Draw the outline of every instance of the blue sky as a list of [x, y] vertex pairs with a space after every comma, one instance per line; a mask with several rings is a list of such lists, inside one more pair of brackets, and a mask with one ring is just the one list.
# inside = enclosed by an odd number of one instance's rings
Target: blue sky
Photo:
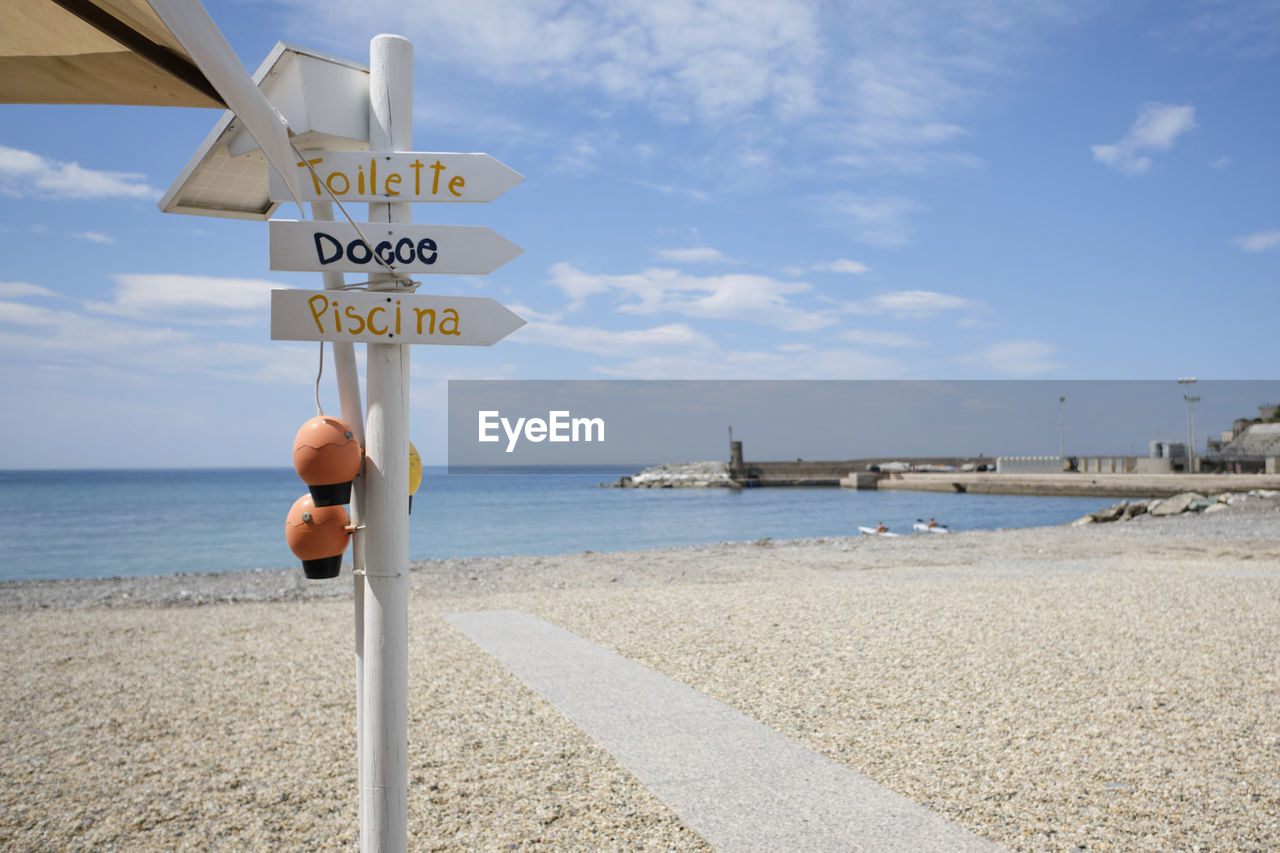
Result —
[[[488, 152], [527, 176], [525, 182], [489, 205], [417, 205], [416, 223], [490, 225], [526, 252], [488, 277], [425, 276], [421, 292], [494, 296], [530, 322], [492, 349], [414, 347], [412, 437], [428, 463], [445, 461], [446, 379], [1168, 379], [1170, 419], [1185, 412], [1177, 377], [1274, 379], [1280, 255], [1280, 114], [1274, 107], [1280, 55], [1280, 2], [1261, 2], [805, 2], [794, 0], [412, 3], [210, 2], [206, 6], [250, 71], [282, 40], [364, 63], [373, 34], [398, 32], [415, 43], [415, 150]], [[292, 432], [312, 413], [317, 346], [268, 340], [270, 287], [320, 287], [316, 274], [269, 272], [264, 223], [161, 214], [154, 205], [219, 118], [212, 110], [0, 105], [0, 390], [8, 404], [0, 467], [287, 465]], [[336, 392], [324, 383], [325, 410], [337, 412]]]

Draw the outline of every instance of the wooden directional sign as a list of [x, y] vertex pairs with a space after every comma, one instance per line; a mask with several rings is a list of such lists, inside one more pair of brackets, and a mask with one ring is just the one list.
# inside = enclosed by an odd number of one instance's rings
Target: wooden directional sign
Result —
[[[487, 154], [473, 153], [382, 152], [319, 151], [303, 153], [310, 168], [300, 162], [298, 176], [305, 201], [378, 202], [488, 202], [520, 183], [524, 177]], [[284, 181], [270, 169], [269, 193], [272, 201], [293, 201]]]
[[269, 222], [270, 266], [271, 270], [360, 272], [373, 273], [393, 271], [404, 273], [486, 274], [520, 255], [524, 251], [487, 227], [426, 225], [402, 223], [361, 223], [360, 228], [367, 243], [350, 223], [287, 220]]
[[273, 290], [271, 296], [271, 339], [279, 340], [333, 341], [478, 346], [492, 345], [525, 324], [524, 320], [493, 299], [485, 297], [460, 297], [386, 292], [348, 291]]

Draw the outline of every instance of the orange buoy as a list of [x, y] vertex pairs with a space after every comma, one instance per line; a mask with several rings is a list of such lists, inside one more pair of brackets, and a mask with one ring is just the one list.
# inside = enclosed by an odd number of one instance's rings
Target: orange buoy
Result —
[[346, 508], [340, 505], [316, 507], [310, 494], [304, 494], [292, 505], [286, 520], [286, 539], [291, 550], [301, 561], [305, 577], [312, 579], [336, 578], [339, 574], [342, 558], [351, 534], [347, 528], [350, 522]]
[[345, 504], [350, 501], [351, 483], [360, 470], [363, 453], [350, 428], [344, 421], [336, 417], [321, 415], [308, 420], [299, 430], [294, 440], [293, 449], [294, 468], [308, 487], [317, 508]]

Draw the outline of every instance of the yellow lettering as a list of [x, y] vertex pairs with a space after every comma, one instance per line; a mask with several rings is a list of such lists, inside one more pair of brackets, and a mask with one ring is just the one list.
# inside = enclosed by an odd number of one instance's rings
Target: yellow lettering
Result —
[[401, 184], [401, 175], [398, 173], [393, 173], [387, 177], [385, 183], [385, 193], [389, 196], [397, 196], [401, 193], [397, 190], [392, 190], [391, 186], [393, 183], [397, 185]]
[[461, 192], [458, 190], [465, 185], [465, 179], [460, 175], [452, 177], [447, 185], [449, 190], [455, 197], [461, 197]]
[[373, 320], [374, 313], [385, 311], [384, 306], [378, 306], [371, 309], [368, 313], [366, 322], [369, 331], [376, 335], [385, 335], [388, 330], [384, 325], [381, 329], [375, 327]]
[[365, 178], [362, 166], [357, 166], [357, 173], [358, 177], [357, 184], [357, 191], [359, 195], [365, 195]]
[[443, 163], [438, 160], [430, 166], [434, 173], [432, 188], [432, 194], [434, 195], [438, 193], [438, 189], [440, 172], [446, 168]]
[[329, 305], [329, 300], [323, 294], [318, 294], [311, 297], [308, 302], [313, 318], [319, 332], [323, 334], [324, 330], [321, 322], [321, 318], [327, 310]]
[[346, 308], [346, 314], [348, 319], [359, 325], [351, 329], [351, 334], [357, 335], [364, 331], [365, 324], [358, 311], [353, 305]]
[[[315, 186], [315, 192], [319, 195], [322, 191], [322, 187], [314, 170], [309, 169], [308, 173], [312, 180]], [[310, 164], [314, 166], [323, 162], [323, 158], [316, 158], [297, 163], [298, 167], [304, 167]]]
[[414, 171], [414, 195], [421, 195], [420, 176], [420, 171], [425, 165], [419, 160], [415, 160], [410, 166]]
[[[450, 335], [460, 335], [459, 324], [459, 316], [456, 310], [450, 308], [443, 311], [444, 315], [441, 321], [440, 328], [441, 334]], [[452, 332], [447, 328], [452, 321]]]
[[430, 320], [426, 334], [435, 334], [436, 313], [434, 309], [428, 308], [424, 309], [420, 308], [415, 308], [414, 310], [417, 316], [417, 335], [423, 335], [423, 319], [424, 315], [430, 315]]
[[[326, 185], [334, 194], [339, 196], [347, 193], [350, 188], [350, 184], [349, 180], [345, 174], [339, 171], [335, 171], [326, 178]], [[342, 188], [338, 190], [335, 186], [335, 178], [340, 178], [342, 183]]]
[[401, 314], [400, 301], [396, 300], [395, 319], [395, 334], [401, 334]]
[[371, 158], [370, 165], [370, 170], [369, 189], [371, 194], [376, 192], [377, 183], [376, 164], [376, 158]]

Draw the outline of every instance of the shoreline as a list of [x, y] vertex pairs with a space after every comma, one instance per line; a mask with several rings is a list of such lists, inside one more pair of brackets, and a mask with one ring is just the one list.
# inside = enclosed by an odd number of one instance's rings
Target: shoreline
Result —
[[[1071, 522], [1054, 526], [953, 531], [945, 536], [907, 534], [889, 539], [859, 535], [805, 539], [726, 541], [629, 551], [443, 558], [410, 561], [411, 592], [445, 595], [465, 595], [485, 589], [541, 589], [547, 584], [593, 584], [589, 567], [610, 559], [628, 566], [647, 559], [682, 560], [696, 564], [719, 552], [756, 555], [763, 546], [780, 549], [812, 546], [847, 552], [889, 547], [901, 558], [922, 552], [936, 554], [962, 544], [972, 548], [985, 536], [1029, 535], [1052, 538], [1077, 536], [1081, 543], [1088, 541]], [[189, 607], [257, 602], [284, 602], [348, 600], [352, 597], [351, 563], [345, 563], [338, 578], [318, 581], [305, 580], [299, 567], [93, 578], [31, 579], [0, 582], [0, 612], [33, 609], [72, 609], [162, 606]], [[1145, 516], [1104, 525], [1088, 525], [1094, 536], [1143, 536], [1156, 539], [1197, 534], [1194, 525], [1212, 525], [1216, 537], [1267, 536], [1266, 528], [1257, 529], [1256, 518], [1272, 508], [1280, 520], [1280, 496], [1249, 498], [1211, 517], [1189, 514], [1160, 518]], [[694, 581], [700, 576], [696, 572], [687, 579]]]
[[[706, 843], [599, 745], [449, 624], [446, 613], [519, 609], [667, 676], [1011, 850], [1252, 850], [1280, 848], [1280, 656], [1280, 500], [1262, 499], [1205, 515], [932, 536], [747, 542], [643, 551], [418, 562], [412, 566], [410, 606], [410, 836], [415, 849], [708, 850]], [[24, 642], [2, 660], [0, 738], [11, 745], [0, 788], [0, 846], [22, 849], [118, 848], [355, 849], [357, 841], [354, 688], [350, 584], [337, 582], [327, 600], [251, 600], [201, 608], [179, 601], [88, 602], [73, 614], [51, 604], [0, 608], [0, 624]]]

